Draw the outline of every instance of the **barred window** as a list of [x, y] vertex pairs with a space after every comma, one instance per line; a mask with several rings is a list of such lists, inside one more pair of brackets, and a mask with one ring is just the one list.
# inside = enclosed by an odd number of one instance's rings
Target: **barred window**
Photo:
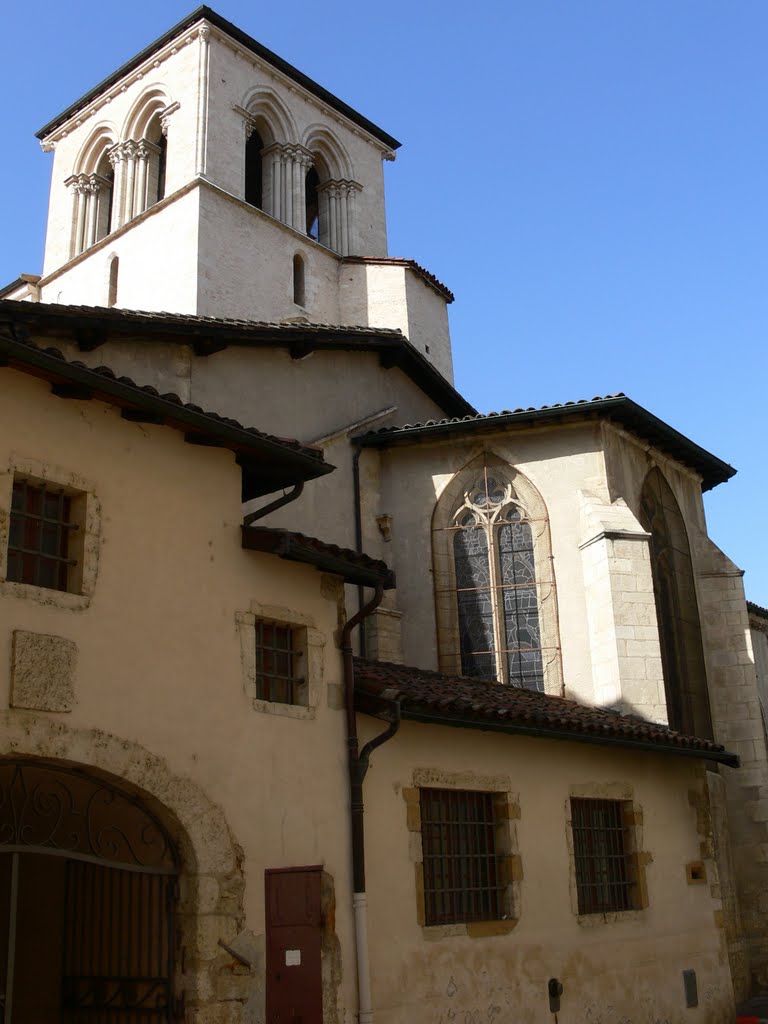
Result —
[[302, 631], [291, 627], [261, 620], [255, 622], [255, 637], [256, 697], [261, 700], [286, 704], [304, 704], [304, 679], [300, 673], [302, 651], [299, 641]]
[[6, 579], [10, 581], [63, 591], [75, 589], [69, 585], [72, 570], [77, 564], [77, 559], [72, 556], [72, 536], [78, 528], [72, 517], [72, 497], [61, 488], [44, 482], [34, 484], [23, 478], [16, 478], [13, 483]]
[[632, 806], [623, 801], [571, 798], [571, 809], [576, 882], [579, 914], [594, 914], [635, 909], [633, 896], [634, 888], [630, 832], [625, 822], [626, 812]]
[[421, 827], [424, 881], [424, 920], [426, 925], [440, 925], [465, 922], [499, 920], [505, 917], [505, 887], [497, 836], [496, 793], [424, 788], [420, 790]]

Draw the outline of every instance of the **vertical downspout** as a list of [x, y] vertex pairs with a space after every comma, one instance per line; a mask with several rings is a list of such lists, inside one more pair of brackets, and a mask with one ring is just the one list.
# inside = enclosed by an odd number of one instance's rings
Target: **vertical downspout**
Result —
[[[362, 520], [360, 478], [360, 469], [359, 465], [362, 447], [358, 442], [354, 447], [352, 466], [353, 472], [353, 495], [355, 538], [355, 549], [359, 555], [363, 553]], [[365, 657], [366, 651], [365, 627], [361, 624], [358, 646], [358, 652], [361, 657]], [[362, 609], [364, 602], [363, 598], [364, 590], [363, 585], [358, 585], [357, 589], [358, 595], [358, 609]]]
[[371, 600], [360, 608], [342, 627], [340, 642], [343, 658], [349, 778], [350, 786], [350, 812], [353, 888], [352, 898], [355, 932], [358, 992], [358, 1024], [373, 1024], [368, 945], [367, 902], [365, 871], [363, 782], [367, 771], [370, 754], [375, 748], [393, 736], [399, 725], [398, 713], [385, 731], [364, 746], [363, 752], [359, 751], [356, 716], [354, 704], [354, 670], [351, 631], [376, 609], [383, 598], [383, 583], [379, 582]]

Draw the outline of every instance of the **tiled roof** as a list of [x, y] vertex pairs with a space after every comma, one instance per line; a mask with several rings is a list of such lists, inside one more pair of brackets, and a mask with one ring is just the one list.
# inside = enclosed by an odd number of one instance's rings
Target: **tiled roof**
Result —
[[272, 492], [282, 487], [330, 473], [334, 467], [323, 461], [322, 449], [291, 439], [277, 437], [184, 401], [174, 393], [161, 393], [152, 386], [143, 386], [126, 376], [118, 376], [108, 365], [91, 368], [79, 361], [69, 361], [57, 348], [41, 348], [26, 340], [10, 336], [0, 323], [0, 364], [49, 381], [53, 392], [60, 397], [84, 400], [100, 400], [121, 408], [125, 419], [168, 426], [182, 432], [190, 443], [227, 448], [236, 454], [243, 468], [244, 484], [243, 500]]
[[750, 601], [747, 601], [747, 609], [750, 614], [763, 618], [768, 619], [768, 609], [758, 605]]
[[412, 259], [392, 257], [373, 257], [347, 256], [342, 259], [342, 263], [402, 266], [411, 269], [423, 280], [446, 299], [448, 303], [452, 303], [455, 298], [454, 294], [432, 273]]
[[184, 18], [46, 124], [35, 134], [38, 139], [43, 139], [90, 102], [137, 68], [177, 36], [203, 19], [229, 36], [245, 48], [372, 135], [393, 151], [401, 145], [398, 141], [334, 95], [207, 6], [199, 6]]
[[415, 348], [399, 330], [354, 326], [277, 322], [261, 322], [183, 314], [76, 305], [63, 305], [0, 299], [0, 324], [8, 317], [36, 335], [70, 335], [82, 350], [92, 350], [104, 344], [113, 336], [126, 335], [145, 341], [171, 340], [191, 346], [196, 355], [209, 356], [230, 346], [285, 348], [293, 357], [300, 358], [314, 351], [335, 350], [375, 353], [385, 368], [396, 367], [412, 379], [445, 413], [458, 415], [475, 414], [476, 410], [456, 390], [426, 357]]
[[394, 572], [383, 561], [374, 559], [365, 554], [324, 542], [316, 538], [288, 530], [251, 525], [242, 527], [242, 546], [246, 549], [272, 553], [289, 560], [313, 564], [320, 570], [341, 576], [350, 583], [373, 586], [380, 582], [386, 590], [395, 586]]
[[491, 432], [511, 428], [525, 428], [539, 424], [582, 418], [601, 418], [613, 421], [699, 473], [702, 477], [702, 489], [707, 490], [730, 479], [737, 472], [733, 467], [701, 447], [622, 393], [548, 405], [457, 417], [382, 428], [353, 439], [368, 447], [386, 447], [453, 434]]
[[487, 681], [447, 675], [390, 663], [378, 662], [357, 658], [355, 662], [355, 697], [358, 710], [387, 718], [392, 700], [399, 696], [402, 718], [418, 721], [498, 731], [646, 749], [710, 759], [734, 766], [738, 765], [738, 757], [711, 741], [682, 735], [664, 726], [614, 712], [583, 705], [571, 700]]

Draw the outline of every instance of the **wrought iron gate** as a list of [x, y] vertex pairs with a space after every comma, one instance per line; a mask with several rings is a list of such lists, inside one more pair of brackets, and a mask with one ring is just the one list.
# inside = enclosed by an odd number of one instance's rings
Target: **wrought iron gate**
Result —
[[0, 916], [0, 983], [2, 987], [2, 1024], [137, 1024], [148, 1021], [168, 1024], [184, 1019], [173, 985], [175, 950], [174, 920], [178, 878], [178, 862], [174, 846], [161, 824], [142, 804], [115, 787], [70, 768], [18, 761], [0, 763]]

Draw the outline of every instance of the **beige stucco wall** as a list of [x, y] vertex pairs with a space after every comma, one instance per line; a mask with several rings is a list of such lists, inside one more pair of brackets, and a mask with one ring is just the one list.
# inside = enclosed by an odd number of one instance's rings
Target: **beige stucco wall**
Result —
[[[77, 650], [71, 712], [11, 711], [0, 717], [0, 750], [60, 757], [76, 748], [78, 760], [136, 780], [149, 794], [163, 780], [158, 798], [184, 802], [187, 790], [205, 794], [208, 826], [231, 831], [230, 849], [241, 850], [245, 887], [240, 930], [263, 934], [263, 869], [320, 863], [334, 880], [338, 901], [336, 929], [345, 971], [338, 1002], [351, 1006], [352, 994], [344, 720], [337, 708], [341, 666], [333, 635], [338, 625], [337, 589], [316, 571], [240, 549], [240, 474], [230, 453], [185, 444], [181, 434], [166, 428], [128, 423], [102, 403], [66, 401], [51, 397], [46, 384], [5, 369], [0, 378], [0, 480], [3, 565], [12, 468], [91, 491], [91, 513], [97, 519], [97, 566], [89, 599], [0, 582], [0, 711], [8, 708], [13, 631], [63, 638]], [[314, 651], [312, 718], [258, 713], [243, 676], [237, 614], [250, 612], [305, 625]], [[201, 922], [197, 956], [216, 965], [219, 938], [229, 943], [237, 938], [236, 918], [216, 912]], [[237, 865], [232, 861], [207, 866], [208, 915], [217, 904], [210, 897], [210, 885], [222, 884]], [[255, 972], [239, 984], [242, 991], [261, 982]]]
[[[716, 868], [712, 856], [702, 765], [681, 758], [613, 750], [582, 744], [405, 723], [395, 738], [375, 752], [365, 788], [371, 949], [374, 964], [374, 1003], [380, 1024], [459, 1021], [534, 1024], [550, 1020], [546, 983], [554, 976], [564, 984], [559, 1024], [582, 1024], [586, 1021], [641, 1024], [699, 1022], [722, 1024], [732, 1019], [732, 993], [723, 936]], [[422, 928], [417, 921], [416, 863], [420, 858], [420, 836], [407, 830], [407, 806], [403, 792], [417, 785], [509, 792], [520, 814], [511, 824], [514, 853], [519, 853], [516, 926], [508, 933], [471, 938], [458, 926]], [[568, 845], [567, 808], [570, 795], [631, 800], [642, 818], [635, 835], [646, 855], [647, 909], [614, 915], [579, 917], [573, 906], [572, 867]], [[696, 970], [700, 1006], [686, 1010], [682, 970]], [[704, 849], [707, 884], [689, 884], [685, 865], [701, 860]], [[376, 724], [368, 723], [364, 732], [372, 734]]]

